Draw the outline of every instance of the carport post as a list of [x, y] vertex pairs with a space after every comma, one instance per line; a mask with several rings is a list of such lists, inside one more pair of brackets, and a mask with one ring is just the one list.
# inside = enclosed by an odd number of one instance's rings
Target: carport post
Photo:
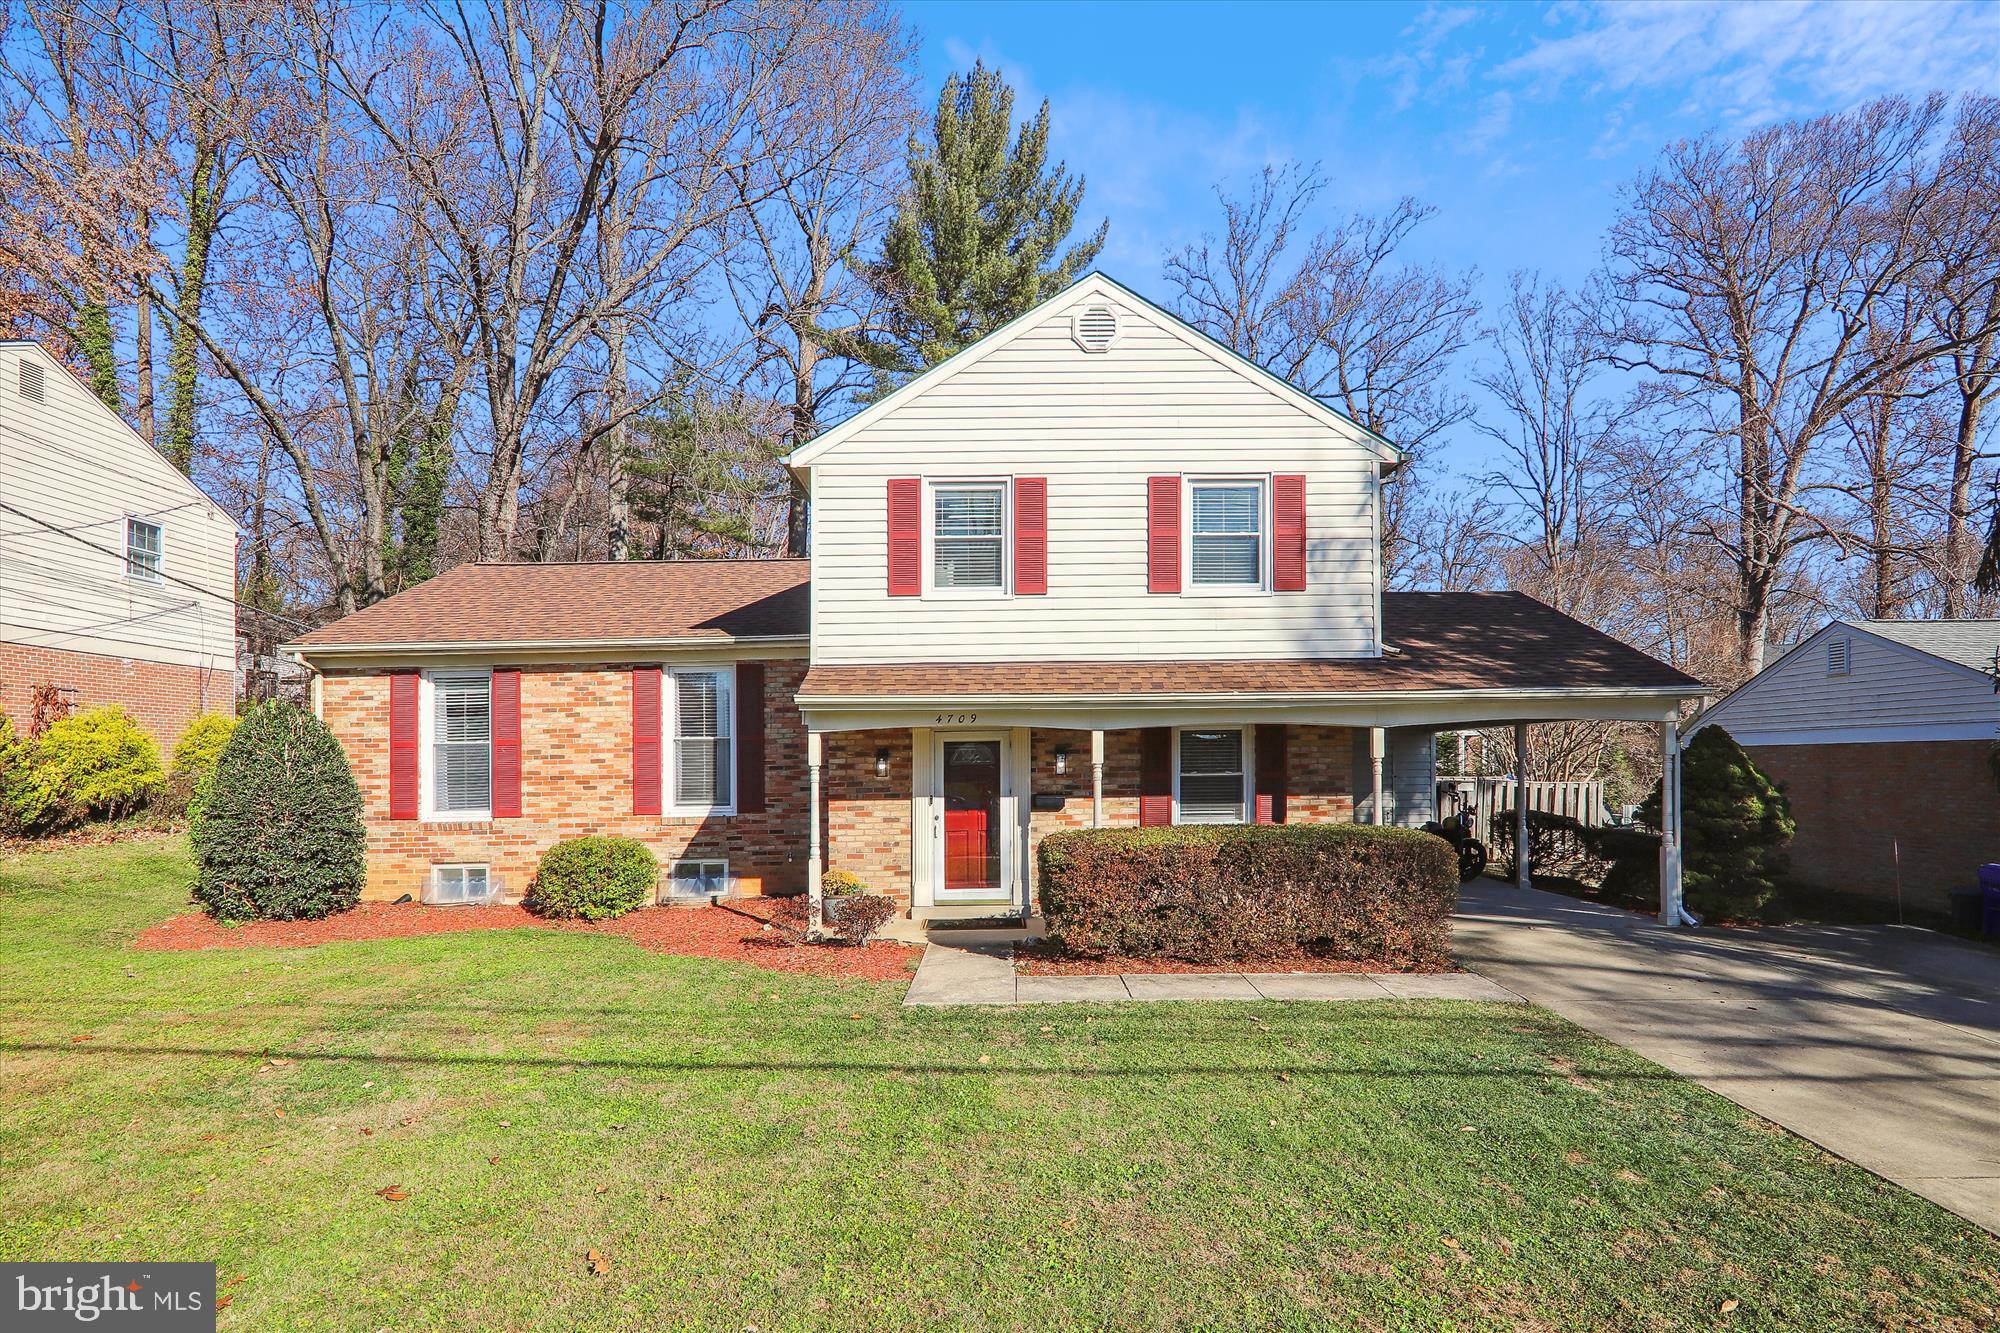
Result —
[[1103, 816], [1104, 731], [1095, 728], [1091, 733], [1092, 815], [1091, 822], [1093, 828], [1103, 827]]
[[1517, 888], [1524, 890], [1531, 888], [1528, 816], [1529, 797], [1526, 771], [1528, 728], [1526, 722], [1517, 722], [1513, 730], [1516, 755], [1515, 829], [1516, 871], [1515, 880]]
[[1384, 793], [1384, 775], [1386, 740], [1385, 728], [1371, 726], [1368, 730], [1371, 768], [1372, 794], [1371, 823], [1378, 826], [1386, 824]]
[[1660, 922], [1664, 927], [1677, 928], [1683, 924], [1682, 879], [1682, 811], [1681, 750], [1679, 736], [1679, 722], [1677, 714], [1661, 723], [1661, 795], [1659, 871], [1660, 889]]
[[822, 733], [810, 730], [807, 734], [807, 752], [809, 783], [808, 933], [811, 938], [818, 939], [823, 931], [823, 864], [821, 842], [821, 787], [823, 756]]

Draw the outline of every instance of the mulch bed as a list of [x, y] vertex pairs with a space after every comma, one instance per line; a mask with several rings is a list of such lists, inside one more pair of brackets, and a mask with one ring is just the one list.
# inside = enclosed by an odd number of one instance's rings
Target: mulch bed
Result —
[[908, 980], [922, 951], [914, 946], [878, 941], [862, 948], [808, 944], [790, 948], [758, 907], [646, 907], [602, 923], [546, 920], [514, 905], [434, 907], [370, 902], [320, 921], [266, 921], [226, 927], [202, 913], [188, 913], [147, 928], [134, 941], [135, 949], [172, 951], [258, 947], [297, 948], [335, 942], [372, 940], [494, 929], [538, 928], [616, 935], [660, 953], [744, 963], [774, 971], [880, 982]]
[[1463, 970], [1451, 964], [1405, 966], [1381, 962], [1363, 962], [1320, 958], [1303, 952], [1249, 958], [1216, 964], [1193, 963], [1167, 958], [1120, 957], [1101, 959], [1082, 959], [1066, 956], [1043, 944], [1026, 944], [1015, 949], [1016, 974], [1036, 976], [1115, 976], [1139, 974], [1283, 973], [1350, 974], [1412, 973], [1449, 973]]

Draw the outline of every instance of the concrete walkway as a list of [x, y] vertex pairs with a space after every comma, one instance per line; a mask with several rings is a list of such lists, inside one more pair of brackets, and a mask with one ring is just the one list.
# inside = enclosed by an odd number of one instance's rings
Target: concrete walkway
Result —
[[1991, 1231], [2000, 1232], [2000, 953], [1921, 930], [1896, 927], [1841, 927], [1669, 932], [1648, 918], [1577, 900], [1481, 880], [1464, 887], [1453, 953], [1464, 964], [1535, 1002], [1688, 1078]]
[[927, 1006], [1178, 1000], [1260, 1000], [1273, 1001], [1441, 998], [1518, 1002], [1520, 997], [1486, 979], [1470, 974], [1151, 973], [1120, 976], [1016, 976], [1010, 948], [1004, 945], [963, 946], [932, 941], [905, 998], [905, 1005]]

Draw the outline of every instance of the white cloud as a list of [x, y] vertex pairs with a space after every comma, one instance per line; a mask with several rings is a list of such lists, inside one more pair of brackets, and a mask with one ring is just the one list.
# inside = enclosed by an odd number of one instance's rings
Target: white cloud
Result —
[[1496, 66], [1497, 77], [1523, 80], [1551, 93], [1577, 82], [1596, 92], [1680, 91], [1682, 112], [1735, 128], [1843, 105], [1881, 94], [2000, 89], [2000, 6], [1929, 0], [1769, 0], [1755, 4], [1634, 0], [1628, 3], [1562, 7], [1548, 16], [1564, 34], [1535, 41], [1528, 50]]

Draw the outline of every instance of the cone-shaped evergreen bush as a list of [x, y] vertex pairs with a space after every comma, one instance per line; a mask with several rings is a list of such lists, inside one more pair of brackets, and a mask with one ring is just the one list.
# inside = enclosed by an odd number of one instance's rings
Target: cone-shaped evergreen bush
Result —
[[[1683, 892], [1689, 907], [1697, 913], [1748, 919], [1759, 915], [1773, 897], [1789, 863], [1787, 845], [1797, 829], [1784, 794], [1756, 767], [1745, 750], [1721, 726], [1708, 726], [1696, 733], [1682, 753]], [[1639, 821], [1658, 828], [1661, 792], [1658, 784], [1636, 813]]]
[[362, 798], [342, 748], [322, 722], [296, 705], [274, 700], [257, 706], [244, 715], [218, 760], [204, 818], [193, 834], [199, 870], [195, 896], [211, 915], [226, 921], [316, 919], [354, 907], [366, 874]]

